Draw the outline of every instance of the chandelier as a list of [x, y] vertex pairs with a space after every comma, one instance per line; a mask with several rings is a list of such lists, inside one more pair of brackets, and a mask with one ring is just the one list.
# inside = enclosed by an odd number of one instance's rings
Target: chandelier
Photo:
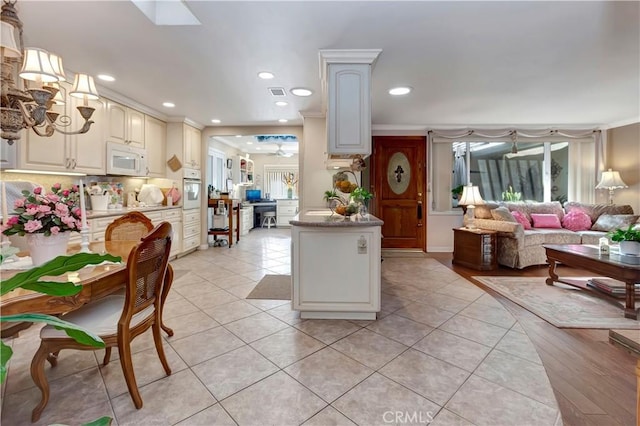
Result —
[[[54, 104], [65, 104], [59, 90], [59, 83], [66, 81], [61, 57], [42, 49], [23, 46], [23, 26], [14, 7], [16, 0], [3, 0], [0, 16], [1, 32], [0, 36], [1, 72], [1, 138], [8, 140], [9, 145], [20, 138], [20, 132], [23, 128], [32, 129], [40, 136], [51, 137], [55, 131], [68, 135], [87, 133], [94, 122], [90, 119], [95, 109], [87, 105], [89, 100], [100, 99], [92, 76], [79, 73], [75, 75], [74, 83], [68, 95], [84, 99], [82, 105], [76, 107], [84, 121], [82, 127], [74, 131], [69, 130], [72, 123], [69, 116], [60, 114], [50, 110]], [[16, 85], [16, 66], [22, 64], [18, 77], [19, 85]], [[16, 33], [20, 44], [16, 43]]]

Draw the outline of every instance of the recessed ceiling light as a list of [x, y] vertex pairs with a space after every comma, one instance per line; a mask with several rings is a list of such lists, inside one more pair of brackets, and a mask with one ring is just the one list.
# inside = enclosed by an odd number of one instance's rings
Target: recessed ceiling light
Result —
[[411, 92], [412, 89], [409, 87], [396, 87], [391, 89], [390, 89], [388, 93], [395, 96], [401, 95], [405, 95]]
[[288, 104], [288, 102], [282, 101], [278, 101], [274, 103], [278, 106], [284, 107], [282, 106], [287, 106]]
[[116, 81], [114, 80], [116, 79], [112, 76], [105, 74], [100, 74], [96, 77], [99, 77], [97, 78], [103, 81], [110, 82]]
[[245, 143], [248, 145], [252, 145], [254, 143], [249, 141]]
[[289, 121], [286, 119], [279, 119], [278, 122], [283, 123], [285, 123]]
[[263, 71], [258, 73], [258, 77], [262, 79], [272, 79], [274, 78], [274, 74], [270, 72]]
[[291, 91], [292, 94], [297, 96], [306, 97], [311, 95], [314, 93], [310, 90], [305, 88], [295, 88], [291, 89]]
[[240, 138], [243, 136], [241, 135], [235, 135], [236, 138]]
[[261, 150], [261, 147], [257, 147], [254, 149], [258, 150]]
[[171, 102], [165, 102], [162, 104], [164, 107], [171, 108], [175, 107], [175, 104]]
[[221, 123], [221, 120], [219, 119], [212, 119], [211, 122], [215, 124], [217, 124]]

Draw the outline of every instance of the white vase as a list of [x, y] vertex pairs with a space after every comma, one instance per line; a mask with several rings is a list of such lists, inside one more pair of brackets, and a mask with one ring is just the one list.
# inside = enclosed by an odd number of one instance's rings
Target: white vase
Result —
[[46, 236], [42, 233], [26, 234], [27, 243], [29, 248], [30, 257], [32, 258], [33, 266], [38, 266], [58, 256], [65, 255], [67, 254], [67, 247], [70, 236], [70, 232], [64, 232], [54, 235]]
[[630, 255], [634, 255], [636, 256], [640, 255], [640, 242], [634, 241], [621, 241], [619, 244], [619, 252], [622, 254]]

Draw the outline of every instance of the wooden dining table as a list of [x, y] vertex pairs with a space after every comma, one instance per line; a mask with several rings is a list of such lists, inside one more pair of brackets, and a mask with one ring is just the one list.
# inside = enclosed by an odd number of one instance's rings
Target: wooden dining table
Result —
[[[0, 297], [0, 312], [4, 315], [35, 313], [58, 315], [74, 310], [84, 305], [113, 293], [125, 287], [127, 276], [126, 262], [131, 251], [139, 241], [106, 241], [90, 243], [89, 248], [91, 252], [101, 254], [109, 254], [123, 258], [121, 264], [113, 264], [91, 265], [74, 272], [70, 272], [56, 277], [47, 277], [47, 281], [58, 281], [65, 282], [70, 281], [82, 286], [82, 291], [72, 296], [52, 296], [29, 290], [18, 288]], [[169, 263], [161, 296], [161, 313], [173, 280], [173, 269]], [[20, 270], [10, 270], [10, 264], [6, 264], [0, 271], [0, 279], [7, 279], [22, 271]], [[68, 254], [73, 254], [79, 252], [80, 244], [69, 245]], [[173, 330], [162, 323], [162, 328], [169, 336], [173, 336]]]

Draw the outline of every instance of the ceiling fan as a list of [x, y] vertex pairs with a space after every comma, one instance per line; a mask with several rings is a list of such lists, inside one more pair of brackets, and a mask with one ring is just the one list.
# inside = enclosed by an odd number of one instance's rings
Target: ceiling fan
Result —
[[289, 153], [285, 152], [282, 148], [282, 144], [277, 144], [278, 148], [274, 153], [273, 155], [277, 156], [278, 157], [283, 157], [287, 158], [293, 156], [293, 153]]

